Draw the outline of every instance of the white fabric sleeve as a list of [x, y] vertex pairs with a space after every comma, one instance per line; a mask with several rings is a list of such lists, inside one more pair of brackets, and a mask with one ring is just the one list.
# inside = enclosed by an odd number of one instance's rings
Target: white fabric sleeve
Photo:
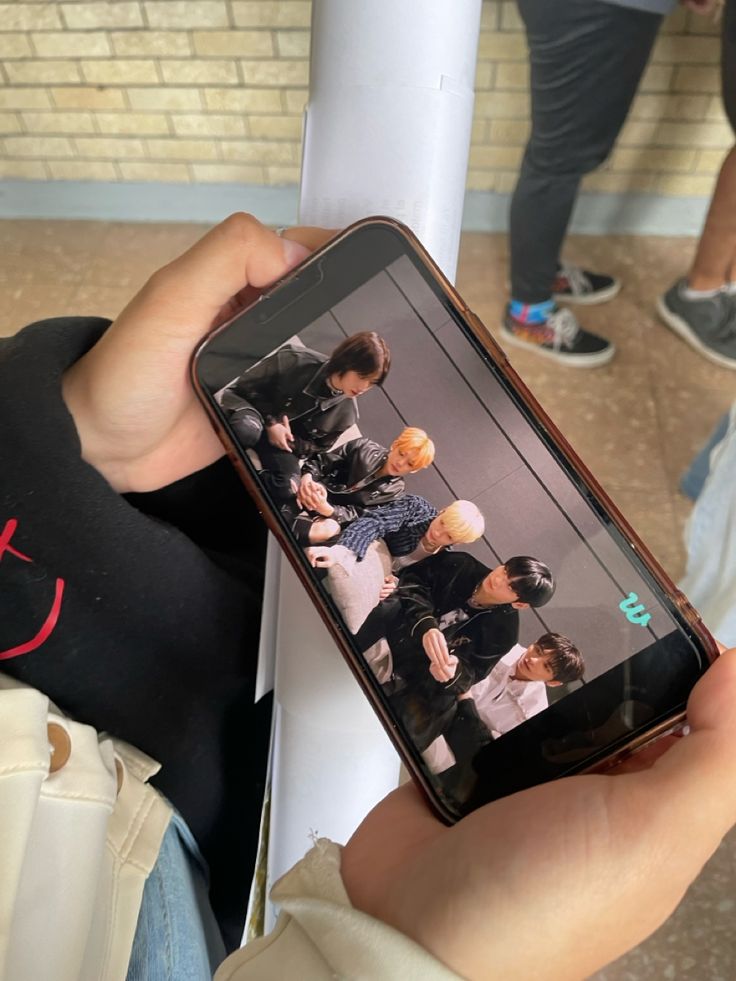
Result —
[[458, 981], [459, 976], [448, 969], [420, 946], [393, 928], [353, 908], [344, 887], [340, 873], [341, 847], [326, 839], [319, 839], [305, 857], [274, 885], [270, 896], [281, 908], [281, 914], [274, 930], [267, 936], [252, 942], [226, 959], [216, 973], [214, 981], [283, 981], [294, 978], [304, 981], [333, 981], [337, 978], [355, 981]]

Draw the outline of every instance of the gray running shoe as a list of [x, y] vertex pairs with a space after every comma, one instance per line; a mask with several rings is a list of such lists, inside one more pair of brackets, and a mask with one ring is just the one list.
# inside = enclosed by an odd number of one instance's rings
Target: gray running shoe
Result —
[[574, 367], [594, 367], [608, 363], [614, 355], [615, 347], [611, 342], [582, 328], [571, 310], [564, 308], [555, 308], [543, 323], [531, 324], [514, 317], [507, 306], [500, 332], [503, 342], [526, 349], [558, 363]]
[[688, 283], [684, 278], [675, 283], [666, 293], [657, 299], [657, 309], [662, 320], [691, 346], [709, 360], [723, 367], [736, 369], [736, 297], [725, 289], [713, 296], [701, 299], [690, 299], [682, 295]]

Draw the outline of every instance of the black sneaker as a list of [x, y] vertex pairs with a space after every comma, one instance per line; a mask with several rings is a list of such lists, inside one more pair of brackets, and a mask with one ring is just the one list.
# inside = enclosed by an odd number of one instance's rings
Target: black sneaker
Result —
[[696, 299], [687, 298], [684, 294], [688, 282], [682, 278], [657, 300], [657, 307], [660, 317], [670, 328], [707, 359], [723, 367], [736, 369], [736, 296], [727, 289], [723, 289], [711, 297]]
[[571, 310], [559, 307], [552, 311], [547, 320], [540, 324], [530, 324], [515, 318], [507, 307], [500, 334], [505, 342], [529, 350], [558, 363], [575, 367], [593, 367], [605, 364], [611, 360], [616, 349], [612, 343], [582, 328]]
[[571, 264], [561, 264], [555, 281], [552, 288], [552, 295], [555, 300], [587, 305], [591, 305], [604, 302], [614, 297], [621, 290], [621, 281], [613, 277], [592, 272]]

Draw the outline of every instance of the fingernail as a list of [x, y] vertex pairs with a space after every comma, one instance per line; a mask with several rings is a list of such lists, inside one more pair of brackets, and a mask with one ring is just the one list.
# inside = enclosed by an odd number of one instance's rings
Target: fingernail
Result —
[[283, 249], [284, 257], [290, 269], [295, 266], [300, 262], [304, 260], [311, 252], [307, 248], [299, 243], [289, 239], [282, 238]]

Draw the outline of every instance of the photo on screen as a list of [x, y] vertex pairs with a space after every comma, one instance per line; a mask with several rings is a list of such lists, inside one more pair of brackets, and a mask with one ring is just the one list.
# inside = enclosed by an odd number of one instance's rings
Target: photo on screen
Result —
[[678, 626], [635, 563], [628, 559], [607, 523], [535, 430], [528, 417], [408, 257], [401, 256], [259, 360], [232, 355], [215, 398], [234, 437], [258, 474], [258, 481], [311, 566], [338, 613], [353, 648], [364, 658], [382, 698], [446, 796], [462, 797], [482, 750], [639, 652], [651, 651]]

